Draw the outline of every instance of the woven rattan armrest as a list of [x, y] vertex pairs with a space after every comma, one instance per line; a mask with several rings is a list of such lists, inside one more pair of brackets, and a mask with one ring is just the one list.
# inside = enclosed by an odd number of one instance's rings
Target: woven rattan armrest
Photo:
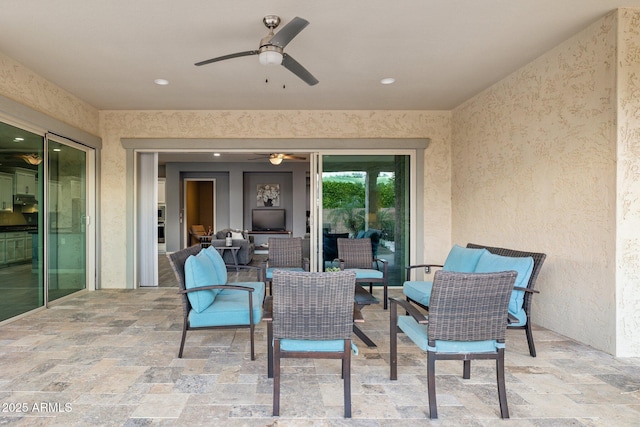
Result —
[[413, 269], [419, 268], [423, 268], [425, 269], [425, 273], [431, 273], [431, 268], [442, 268], [443, 266], [444, 265], [434, 264], [420, 264], [416, 265], [412, 265], [405, 267], [406, 271], [406, 280], [411, 280], [410, 276]]
[[187, 294], [191, 292], [206, 290], [218, 289], [235, 290], [241, 290], [249, 292], [254, 292], [255, 289], [250, 287], [235, 285], [208, 285], [210, 286], [205, 286], [192, 288], [183, 290], [179, 290], [179, 294]]
[[428, 318], [413, 305], [407, 301], [398, 298], [388, 297], [389, 301], [393, 304], [394, 303], [399, 305], [420, 324], [428, 324]]

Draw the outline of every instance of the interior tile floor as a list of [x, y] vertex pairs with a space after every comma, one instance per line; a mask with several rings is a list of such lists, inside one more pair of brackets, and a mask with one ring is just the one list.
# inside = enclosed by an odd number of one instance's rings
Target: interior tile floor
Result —
[[[429, 421], [428, 414], [425, 355], [402, 336], [399, 346], [399, 380], [389, 381], [389, 319], [381, 304], [365, 308], [362, 328], [379, 346], [369, 349], [355, 337], [360, 353], [352, 358], [352, 420], [343, 420], [342, 387], [338, 361], [289, 359], [283, 362], [281, 417], [271, 417], [272, 381], [267, 378], [266, 327], [262, 322], [256, 329], [256, 361], [250, 361], [248, 330], [189, 332], [183, 359], [177, 358], [182, 322], [182, 309], [174, 282], [166, 286], [133, 290], [103, 290], [84, 293], [0, 327], [0, 424], [35, 426], [173, 426], [192, 425], [257, 426], [347, 425], [360, 426], [436, 425], [493, 426], [640, 426], [640, 358], [616, 358], [542, 328], [534, 330], [539, 357], [530, 358], [523, 331], [508, 331], [506, 360], [506, 381], [511, 420], [505, 421], [499, 417], [494, 364], [489, 361], [473, 361], [471, 380], [462, 380], [462, 362], [440, 361], [436, 363], [439, 420]], [[400, 296], [400, 288], [391, 288], [390, 294]], [[242, 278], [238, 273], [230, 273], [231, 280]], [[381, 289], [374, 290], [381, 298]]]

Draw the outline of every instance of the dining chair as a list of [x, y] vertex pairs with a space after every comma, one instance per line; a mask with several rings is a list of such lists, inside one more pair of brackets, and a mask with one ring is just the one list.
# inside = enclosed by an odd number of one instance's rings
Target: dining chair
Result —
[[[397, 380], [398, 360], [398, 332], [402, 332], [421, 349], [427, 352], [427, 377], [430, 418], [437, 419], [435, 360], [463, 360], [463, 379], [469, 379], [471, 371], [470, 361], [474, 359], [494, 359], [496, 363], [497, 385], [501, 417], [509, 419], [505, 382], [504, 359], [509, 300], [517, 275], [517, 271], [511, 271], [492, 273], [465, 273], [449, 272], [440, 270], [435, 273], [430, 300], [428, 317], [408, 301], [390, 297], [390, 380]], [[398, 305], [407, 312], [407, 315], [398, 316]]]
[[269, 286], [269, 294], [272, 295], [272, 283], [273, 271], [276, 269], [284, 269], [292, 271], [310, 271], [310, 263], [308, 258], [303, 257], [303, 239], [300, 237], [293, 237], [289, 238], [268, 238], [268, 258], [262, 263], [263, 275], [265, 281]]
[[344, 418], [351, 418], [351, 388], [350, 373], [352, 344], [351, 335], [353, 326], [354, 294], [356, 275], [353, 271], [323, 272], [301, 272], [282, 270], [274, 270], [273, 275], [272, 326], [273, 332], [273, 416], [280, 416], [281, 358], [342, 359], [341, 372], [344, 390]]
[[[341, 270], [352, 270], [356, 272], [356, 282], [359, 284], [369, 284], [369, 292], [373, 295], [373, 283], [382, 284], [383, 288], [383, 306], [385, 310], [387, 309], [388, 289], [388, 264], [387, 260], [376, 258], [373, 257], [371, 238], [348, 239], [350, 238], [337, 238], [339, 266]], [[373, 266], [382, 263], [382, 271]]]

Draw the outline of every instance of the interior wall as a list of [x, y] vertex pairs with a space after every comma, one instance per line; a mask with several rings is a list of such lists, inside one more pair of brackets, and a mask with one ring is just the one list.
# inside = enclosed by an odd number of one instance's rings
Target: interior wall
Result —
[[[245, 207], [243, 211], [244, 219], [244, 229], [251, 230], [251, 209], [262, 208], [257, 206], [257, 185], [270, 184], [277, 184], [280, 189], [280, 205], [276, 208], [285, 209], [286, 230], [293, 230], [293, 223], [294, 215], [293, 211], [294, 203], [293, 182], [293, 174], [290, 172], [245, 172], [243, 177], [244, 187], [244, 191], [243, 195]], [[296, 203], [305, 207], [306, 204], [303, 197], [302, 199], [299, 194]], [[299, 212], [303, 209], [297, 209]], [[297, 236], [301, 236], [298, 232]]]
[[469, 242], [544, 252], [548, 255], [537, 282], [540, 293], [533, 300], [533, 322], [610, 353], [616, 352], [616, 109], [616, 16], [613, 12], [502, 81], [465, 103], [453, 112], [452, 160], [453, 242], [462, 244]]

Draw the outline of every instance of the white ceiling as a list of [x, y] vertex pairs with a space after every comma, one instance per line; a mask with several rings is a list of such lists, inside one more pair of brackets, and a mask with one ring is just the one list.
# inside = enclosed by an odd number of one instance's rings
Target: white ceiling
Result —
[[[0, 7], [0, 51], [99, 109], [314, 109], [404, 109], [445, 110], [453, 108], [514, 71], [617, 7], [640, 7], [640, 0], [325, 0], [316, 2], [295, 0], [2, 0]], [[261, 67], [255, 55], [197, 67], [193, 63], [234, 52], [257, 49], [260, 39], [268, 33], [261, 20], [267, 13], [281, 16], [284, 25], [297, 15], [311, 22], [284, 50], [304, 66], [321, 82], [311, 88], [283, 67]], [[396, 77], [396, 84], [385, 86], [378, 82], [385, 77]], [[154, 85], [156, 77], [170, 80], [169, 86]]]

